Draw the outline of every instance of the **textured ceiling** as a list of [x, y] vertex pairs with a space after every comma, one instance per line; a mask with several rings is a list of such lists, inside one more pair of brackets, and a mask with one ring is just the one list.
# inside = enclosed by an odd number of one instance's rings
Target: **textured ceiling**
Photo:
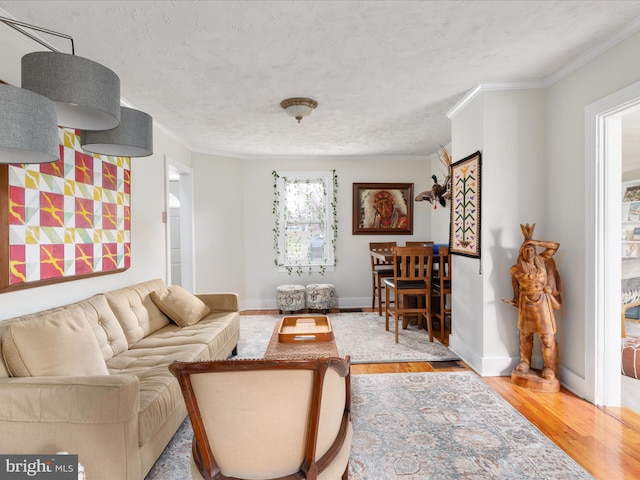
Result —
[[[156, 121], [186, 143], [192, 150], [247, 158], [281, 156], [420, 156], [429, 154], [450, 141], [450, 122], [444, 114], [478, 83], [544, 80], [586, 51], [610, 38], [617, 30], [640, 16], [640, 1], [214, 1], [0, 1], [0, 14], [73, 36], [77, 54], [108, 66], [121, 77], [121, 94], [128, 103], [152, 115]], [[318, 108], [299, 125], [279, 107], [280, 100], [294, 96], [308, 96], [318, 101]], [[45, 35], [47, 41], [70, 53], [68, 42]]]

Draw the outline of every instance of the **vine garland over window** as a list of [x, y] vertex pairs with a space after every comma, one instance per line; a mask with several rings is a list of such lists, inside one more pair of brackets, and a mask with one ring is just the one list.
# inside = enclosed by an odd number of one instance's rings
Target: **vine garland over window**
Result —
[[275, 264], [279, 270], [299, 274], [317, 272], [323, 274], [329, 269], [333, 269], [336, 264], [335, 250], [338, 232], [337, 207], [337, 197], [338, 179], [335, 170], [328, 172], [272, 172], [274, 180], [274, 193], [273, 212], [276, 220], [273, 231], [274, 247], [276, 254]]

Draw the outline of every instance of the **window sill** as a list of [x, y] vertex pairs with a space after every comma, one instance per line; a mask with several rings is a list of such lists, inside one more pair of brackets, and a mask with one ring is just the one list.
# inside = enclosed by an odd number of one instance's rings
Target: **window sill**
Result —
[[303, 274], [314, 273], [327, 272], [331, 272], [335, 271], [335, 265], [292, 265], [288, 266], [278, 265], [277, 268], [277, 272], [282, 273], [297, 273], [299, 269]]

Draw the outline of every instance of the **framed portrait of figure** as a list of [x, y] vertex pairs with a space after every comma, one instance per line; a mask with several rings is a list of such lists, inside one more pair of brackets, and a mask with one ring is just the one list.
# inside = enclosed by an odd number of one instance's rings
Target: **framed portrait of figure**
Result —
[[353, 201], [352, 234], [404, 234], [409, 235], [413, 234], [413, 183], [353, 183]]

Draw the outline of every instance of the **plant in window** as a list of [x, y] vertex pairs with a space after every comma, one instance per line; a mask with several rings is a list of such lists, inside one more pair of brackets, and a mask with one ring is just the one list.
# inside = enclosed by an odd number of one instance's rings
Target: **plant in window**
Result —
[[276, 253], [276, 265], [279, 270], [297, 274], [317, 272], [323, 274], [330, 268], [335, 267], [335, 253], [337, 234], [337, 176], [335, 171], [327, 172], [274, 172], [274, 194], [273, 211], [275, 218], [274, 233], [274, 249]]

